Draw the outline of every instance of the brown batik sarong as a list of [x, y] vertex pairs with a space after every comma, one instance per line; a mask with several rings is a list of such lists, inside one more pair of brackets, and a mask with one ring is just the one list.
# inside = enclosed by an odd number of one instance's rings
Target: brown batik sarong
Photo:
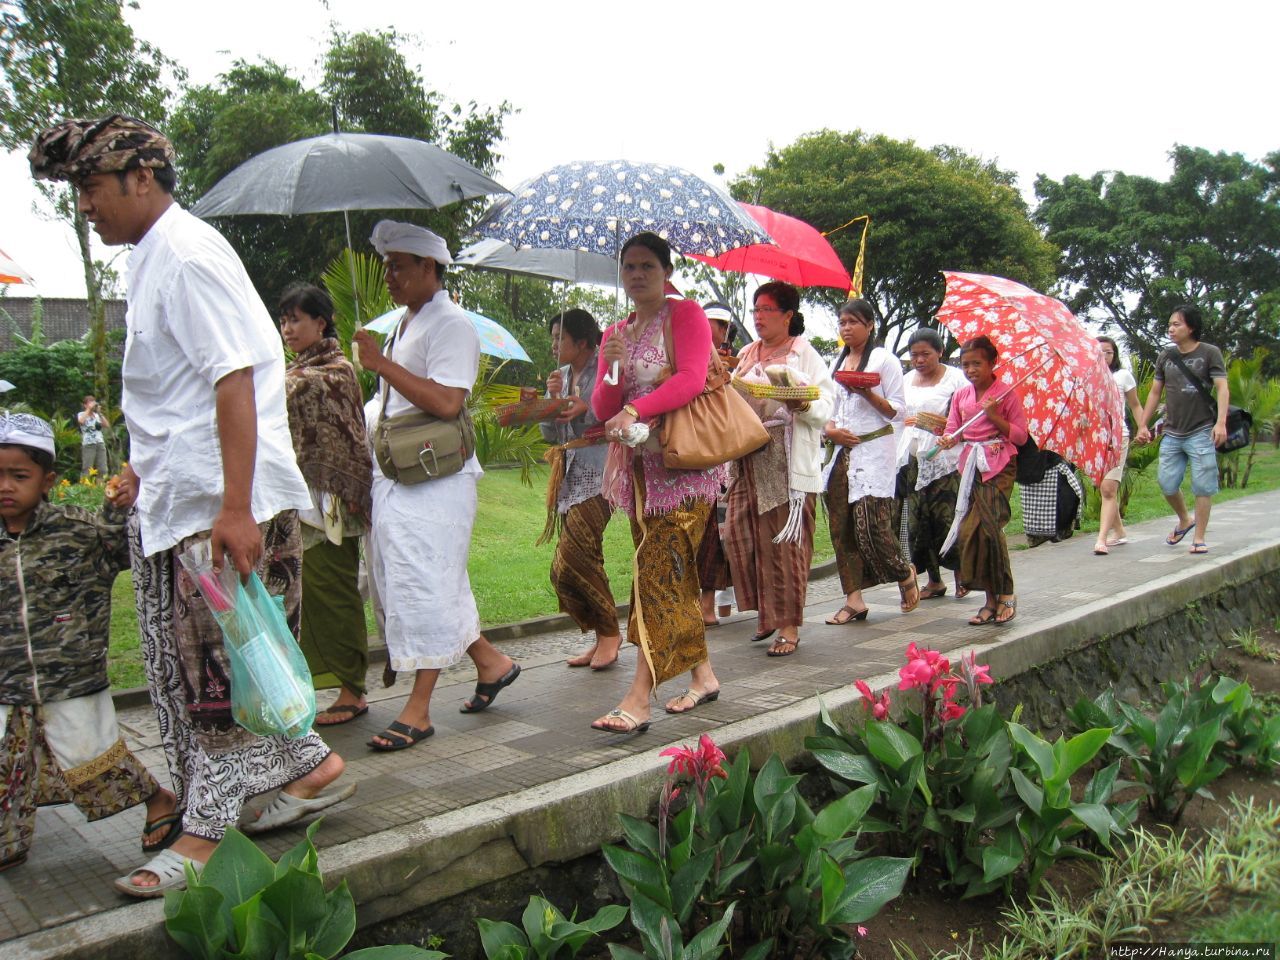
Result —
[[1009, 498], [1016, 475], [1016, 455], [1009, 462], [1002, 471], [989, 481], [983, 481], [980, 475], [975, 475], [968, 509], [958, 531], [959, 572], [960, 582], [970, 590], [984, 590], [1000, 595], [1014, 594], [1014, 584], [1008, 547], [1004, 532], [1011, 516]]
[[816, 494], [806, 494], [800, 540], [775, 543], [773, 539], [787, 525], [790, 507], [785, 503], [761, 514], [758, 510], [754, 457], [748, 457], [739, 462], [740, 477], [730, 490], [724, 546], [733, 575], [736, 602], [740, 611], [757, 610], [759, 629], [766, 631], [803, 624], [816, 521]]
[[[113, 721], [86, 731], [82, 717], [64, 725], [78, 704], [72, 701], [55, 701], [45, 704], [8, 706], [0, 748], [0, 863], [23, 859], [31, 847], [35, 831], [37, 806], [73, 802], [90, 822], [107, 817], [150, 799], [160, 786], [120, 737]], [[77, 760], [66, 760], [49, 744], [65, 741], [64, 748], [80, 751]], [[107, 697], [109, 706], [109, 695], [106, 691], [89, 697]]]
[[723, 590], [732, 585], [732, 575], [720, 533], [720, 513], [723, 507], [718, 504], [711, 512], [698, 551], [697, 562], [700, 586], [703, 591]]
[[[831, 471], [826, 496], [830, 533], [843, 592], [847, 594], [884, 583], [900, 583], [911, 576], [911, 567], [902, 556], [895, 521], [894, 498], [863, 496], [853, 503], [848, 502], [848, 472], [843, 463], [837, 462]], [[843, 451], [836, 456], [848, 456]]]
[[618, 636], [619, 630], [616, 605], [605, 570], [602, 540], [612, 512], [603, 495], [598, 495], [572, 506], [561, 517], [560, 532], [550, 570], [550, 579], [559, 601], [559, 609], [571, 617], [583, 632], [594, 631], [600, 636]]
[[634, 457], [635, 515], [630, 522], [636, 550], [627, 640], [640, 646], [652, 673], [654, 687], [693, 668], [708, 658], [700, 600], [700, 587], [696, 562], [698, 548], [714, 505], [702, 500], [688, 500], [665, 514], [644, 516], [644, 488], [642, 457]]

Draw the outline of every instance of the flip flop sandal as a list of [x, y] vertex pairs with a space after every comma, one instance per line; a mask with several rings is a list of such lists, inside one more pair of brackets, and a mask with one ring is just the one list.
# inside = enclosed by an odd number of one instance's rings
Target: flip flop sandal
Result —
[[246, 823], [241, 829], [243, 833], [250, 835], [262, 834], [299, 821], [311, 816], [352, 796], [356, 791], [357, 785], [351, 782], [332, 794], [320, 794], [311, 798], [300, 798], [281, 792], [262, 811], [256, 819]]
[[[974, 626], [987, 625], [995, 622], [997, 609], [985, 605], [979, 609], [976, 615], [967, 621], [968, 625]], [[989, 612], [990, 616], [983, 617], [984, 612]]]
[[[123, 877], [118, 878], [113, 882], [116, 889], [129, 896], [141, 899], [154, 899], [162, 897], [170, 890], [182, 890], [186, 887], [185, 865], [189, 863], [198, 871], [203, 867], [203, 863], [170, 850], [164, 850], [140, 867]], [[138, 886], [130, 881], [142, 872], [149, 872], [157, 876], [159, 882], [152, 886]]]
[[[920, 591], [916, 577], [918, 575], [913, 571], [910, 586], [905, 588], [900, 582], [898, 585], [901, 600], [900, 605], [900, 609], [902, 613], [910, 613], [917, 607], [921, 599]], [[908, 597], [914, 593], [914, 599], [908, 602]]]
[[[651, 721], [641, 721], [633, 715], [620, 708], [616, 708], [590, 725], [592, 729], [602, 732], [614, 734], [629, 734], [646, 732], [651, 726]], [[603, 722], [612, 719], [621, 719], [626, 726], [620, 728], [609, 726]]]
[[673, 709], [669, 703], [664, 709], [667, 714], [681, 714], [689, 712], [702, 704], [714, 702], [719, 699], [720, 689], [708, 692], [698, 692], [688, 688], [671, 702], [683, 700], [688, 700], [691, 705], [683, 709]]
[[1016, 598], [1009, 600], [997, 600], [998, 607], [1003, 607], [1008, 609], [1013, 612], [1006, 619], [998, 619], [998, 609], [996, 612], [996, 618], [992, 621], [997, 625], [1003, 626], [1012, 622], [1016, 617], [1016, 613], [1017, 599]]
[[970, 592], [969, 588], [957, 585], [955, 595], [956, 599], [961, 599], [967, 596]]
[[[829, 625], [845, 625], [857, 621], [862, 621], [866, 619], [869, 613], [869, 608], [865, 608], [860, 611], [855, 611], [852, 607], [845, 605], [840, 608], [832, 617], [827, 618], [824, 622]], [[841, 614], [849, 614], [844, 619], [840, 619]]]
[[947, 593], [947, 587], [944, 585], [939, 588], [928, 590], [920, 591], [920, 600], [929, 600], [944, 597]]
[[515, 681], [522, 671], [518, 664], [513, 664], [510, 670], [495, 682], [477, 682], [472, 700], [464, 702], [459, 711], [465, 713], [477, 713], [486, 710], [493, 702], [500, 691]]
[[4, 860], [0, 862], [0, 873], [21, 865], [27, 861], [28, 854], [24, 852]]
[[320, 727], [340, 725], [350, 722], [368, 712], [368, 705], [360, 706], [352, 704], [332, 705], [317, 713], [317, 718], [322, 717], [343, 717], [343, 719], [332, 720], [326, 723], [313, 723], [313, 727]]
[[1202, 542], [1193, 542], [1189, 552], [1192, 555], [1204, 555], [1209, 553], [1209, 548], [1207, 544]]
[[434, 734], [434, 727], [416, 728], [397, 720], [390, 723], [384, 731], [377, 736], [392, 742], [388, 744], [381, 744], [372, 739], [366, 743], [372, 749], [383, 752], [391, 752], [411, 747]]
[[790, 640], [782, 638], [777, 639], [766, 652], [766, 655], [770, 657], [784, 657], [792, 655], [798, 651], [799, 641], [798, 636], [795, 640]]
[[1111, 539], [1106, 540], [1106, 546], [1110, 547], [1128, 544], [1130, 540], [1127, 536], [1119, 538]]
[[1093, 554], [1097, 556], [1109, 556], [1109, 550], [1106, 545], [1096, 545], [1093, 549]]
[[185, 809], [178, 809], [153, 821], [145, 821], [142, 832], [144, 836], [162, 828], [167, 828], [162, 838], [158, 841], [148, 844], [144, 839], [139, 846], [143, 853], [156, 853], [168, 848], [182, 833], [182, 820], [185, 813]]
[[766, 631], [762, 630], [754, 634], [751, 638], [751, 642], [759, 642], [767, 639], [773, 635], [776, 631], [776, 629], [771, 629]]
[[1173, 532], [1167, 537], [1165, 541], [1168, 546], [1176, 546], [1184, 539], [1186, 535], [1194, 529], [1194, 523], [1184, 528], [1179, 528], [1175, 525]]
[[704, 619], [704, 628], [708, 629], [720, 626], [721, 623], [718, 619], [709, 621]]

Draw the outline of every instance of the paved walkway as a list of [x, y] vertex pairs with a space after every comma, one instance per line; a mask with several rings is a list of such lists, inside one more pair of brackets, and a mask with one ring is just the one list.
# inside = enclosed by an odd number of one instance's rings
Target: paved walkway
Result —
[[[755, 626], [752, 615], [736, 615], [707, 635], [722, 689], [721, 699], [683, 716], [668, 716], [657, 709], [650, 732], [630, 738], [589, 730], [590, 721], [617, 703], [634, 667], [635, 648], [626, 648], [617, 667], [601, 673], [566, 669], [563, 659], [583, 646], [578, 634], [561, 632], [505, 642], [502, 646], [524, 667], [521, 677], [486, 713], [465, 716], [456, 710], [475, 682], [469, 660], [445, 672], [435, 696], [435, 737], [408, 751], [387, 754], [368, 751], [364, 742], [396, 716], [408, 688], [404, 680], [388, 690], [372, 675], [370, 714], [348, 725], [327, 728], [326, 738], [348, 761], [346, 777], [360, 785], [352, 800], [331, 810], [317, 838], [321, 847], [332, 846], [566, 777], [785, 706], [858, 679], [895, 671], [910, 640], [947, 651], [1037, 630], [1044, 623], [1189, 566], [1222, 564], [1238, 553], [1280, 539], [1276, 521], [1280, 492], [1249, 497], [1215, 507], [1211, 529], [1212, 554], [1197, 558], [1162, 543], [1171, 523], [1163, 519], [1130, 527], [1132, 544], [1115, 548], [1109, 558], [1092, 556], [1092, 534], [1014, 554], [1020, 602], [1017, 624], [1006, 628], [966, 626], [982, 598], [926, 600], [909, 616], [898, 613], [896, 587], [867, 591], [872, 613], [866, 622], [838, 628], [822, 622], [843, 601], [834, 576], [811, 583], [800, 651], [786, 659], [765, 658], [767, 644], [748, 642]], [[88, 825], [72, 806], [41, 809], [34, 850], [27, 864], [0, 875], [0, 942], [126, 905], [109, 881], [143, 862], [137, 845], [144, 813], [141, 806], [111, 819]], [[149, 706], [122, 711], [120, 721], [135, 750], [163, 781], [166, 769]], [[301, 830], [287, 829], [262, 839], [263, 847], [274, 857], [300, 839]], [[684, 689], [682, 678], [659, 690], [660, 702]]]

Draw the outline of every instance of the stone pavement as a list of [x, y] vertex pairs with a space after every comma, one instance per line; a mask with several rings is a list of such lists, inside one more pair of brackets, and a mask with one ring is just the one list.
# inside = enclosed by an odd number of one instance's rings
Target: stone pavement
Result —
[[[522, 665], [523, 674], [484, 714], [464, 715], [457, 708], [470, 692], [475, 678], [468, 659], [443, 674], [434, 701], [435, 736], [408, 751], [375, 754], [364, 742], [396, 716], [409, 684], [382, 689], [378, 669], [370, 672], [370, 713], [352, 723], [325, 729], [325, 737], [348, 762], [346, 778], [360, 786], [353, 799], [330, 810], [317, 837], [324, 864], [346, 869], [378, 847], [378, 836], [395, 836], [395, 851], [469, 812], [476, 818], [519, 806], [522, 791], [550, 798], [552, 788], [614, 781], [633, 769], [660, 770], [655, 753], [667, 745], [708, 731], [732, 741], [734, 725], [765, 730], [817, 694], [847, 687], [860, 677], [890, 683], [909, 641], [946, 651], [973, 648], [984, 650], [1025, 638], [1043, 656], [1057, 629], [1105, 613], [1171, 587], [1194, 598], [1194, 583], [1216, 568], [1237, 569], [1243, 558], [1270, 557], [1280, 549], [1280, 491], [1215, 506], [1210, 532], [1212, 551], [1206, 558], [1187, 555], [1189, 539], [1176, 549], [1162, 543], [1172, 523], [1166, 519], [1130, 526], [1131, 544], [1114, 548], [1110, 557], [1093, 557], [1091, 534], [1013, 554], [1020, 604], [1012, 626], [970, 628], [965, 621], [982, 602], [979, 598], [926, 600], [909, 616], [898, 613], [896, 587], [888, 586], [866, 592], [872, 613], [865, 623], [827, 627], [822, 619], [842, 604], [838, 581], [830, 576], [811, 583], [799, 653], [786, 659], [765, 658], [766, 643], [750, 643], [754, 616], [737, 614], [707, 635], [722, 690], [720, 699], [682, 716], [668, 716], [656, 707], [650, 732], [632, 737], [594, 732], [588, 723], [617, 703], [630, 678], [636, 650], [626, 646], [617, 667], [600, 673], [566, 669], [563, 659], [583, 646], [576, 630], [506, 641], [501, 647]], [[156, 924], [159, 907], [134, 904], [116, 893], [109, 881], [142, 863], [138, 842], [144, 808], [89, 825], [71, 805], [40, 810], [35, 846], [28, 863], [0, 875], [0, 940], [5, 956], [67, 956], [98, 927]], [[138, 753], [162, 781], [168, 777], [150, 707], [121, 710], [120, 723]], [[273, 858], [298, 841], [303, 832], [294, 827], [260, 839]], [[659, 703], [682, 690], [687, 678], [679, 678], [659, 690]]]

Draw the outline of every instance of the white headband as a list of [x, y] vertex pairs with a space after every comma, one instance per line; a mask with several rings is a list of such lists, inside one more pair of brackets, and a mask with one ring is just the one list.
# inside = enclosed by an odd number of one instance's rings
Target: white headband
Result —
[[5, 411], [0, 417], [0, 444], [21, 445], [45, 451], [51, 455], [55, 455], [54, 433], [51, 427], [45, 420], [30, 414]]
[[733, 318], [732, 313], [728, 308], [720, 305], [710, 305], [703, 309], [709, 320], [721, 322], [731, 326]]
[[442, 237], [425, 228], [407, 223], [389, 220], [381, 220], [375, 226], [370, 240], [380, 256], [395, 252], [400, 252], [431, 259], [440, 264], [447, 265], [454, 262]]

